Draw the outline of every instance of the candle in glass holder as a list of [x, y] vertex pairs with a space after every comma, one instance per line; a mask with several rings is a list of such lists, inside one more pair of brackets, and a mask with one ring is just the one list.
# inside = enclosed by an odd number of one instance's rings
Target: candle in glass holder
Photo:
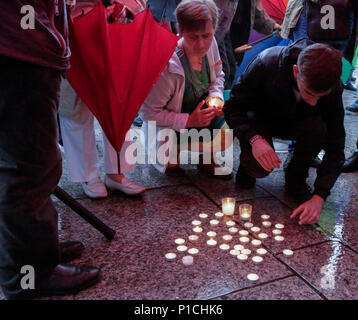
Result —
[[222, 199], [222, 211], [224, 215], [233, 215], [235, 210], [235, 205], [236, 201], [235, 198], [227, 197], [226, 197]]
[[225, 242], [230, 242], [232, 240], [232, 236], [230, 235], [225, 235], [222, 237]]
[[241, 204], [239, 207], [239, 209], [240, 219], [245, 220], [247, 220], [246, 221], [251, 219], [252, 210], [252, 206], [249, 204]]
[[193, 227], [193, 231], [197, 233], [201, 233], [203, 230], [201, 227], [197, 226], [194, 228]]
[[218, 226], [219, 222], [218, 220], [214, 219], [212, 220], [210, 220], [210, 225], [214, 227]]
[[206, 104], [207, 104], [209, 108], [213, 108], [221, 110], [222, 109], [224, 104], [223, 100], [218, 97], [214, 96], [213, 96], [206, 98]]
[[217, 218], [221, 218], [225, 215], [221, 212], [216, 212], [215, 215]]
[[194, 260], [192, 256], [184, 256], [182, 259], [183, 264], [186, 266], [192, 265]]

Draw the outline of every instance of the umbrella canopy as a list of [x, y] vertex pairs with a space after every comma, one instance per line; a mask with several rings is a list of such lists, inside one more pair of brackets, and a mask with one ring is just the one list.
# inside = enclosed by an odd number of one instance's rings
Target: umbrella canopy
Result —
[[102, 4], [98, 4], [94, 9], [85, 15], [73, 19], [70, 24], [71, 69], [67, 73], [69, 82], [80, 97], [98, 120], [106, 135], [114, 148], [119, 152], [124, 141], [125, 136], [142, 104], [173, 54], [177, 44], [178, 37], [162, 26], [153, 19], [151, 12], [147, 9], [138, 14], [130, 24], [108, 24], [105, 9]]
[[277, 22], [277, 23], [282, 24], [285, 14], [288, 1], [289, 0], [261, 0], [263, 8], [264, 8], [267, 14]]

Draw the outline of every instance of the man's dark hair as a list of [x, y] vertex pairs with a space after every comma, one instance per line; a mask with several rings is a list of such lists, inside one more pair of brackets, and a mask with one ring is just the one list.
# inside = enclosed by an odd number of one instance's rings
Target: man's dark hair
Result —
[[342, 56], [341, 52], [326, 44], [316, 43], [305, 48], [299, 55], [297, 63], [300, 78], [304, 81], [307, 87], [314, 92], [318, 93], [327, 91], [335, 87], [339, 83], [342, 71]]

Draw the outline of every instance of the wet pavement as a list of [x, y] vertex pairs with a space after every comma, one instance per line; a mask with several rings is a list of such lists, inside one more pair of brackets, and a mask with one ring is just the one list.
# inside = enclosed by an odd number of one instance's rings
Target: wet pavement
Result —
[[[234, 179], [227, 181], [215, 179], [197, 171], [194, 165], [182, 166], [182, 171], [174, 175], [162, 174], [149, 165], [140, 165], [126, 176], [136, 183], [146, 187], [147, 191], [140, 197], [128, 197], [118, 193], [111, 193], [107, 199], [91, 200], [84, 195], [80, 184], [70, 182], [65, 161], [64, 173], [59, 185], [116, 232], [115, 238], [110, 241], [62, 203], [54, 198], [59, 215], [60, 240], [80, 240], [87, 246], [81, 258], [73, 261], [73, 264], [98, 266], [102, 271], [102, 279], [98, 284], [77, 294], [53, 299], [204, 299], [229, 300], [306, 299], [310, 300], [329, 299], [358, 299], [358, 221], [357, 217], [358, 191], [356, 187], [358, 180], [358, 173], [341, 174], [324, 206], [318, 225], [310, 226], [300, 226], [288, 217], [295, 207], [291, 200], [285, 196], [283, 170], [277, 170], [265, 179], [258, 180], [253, 190], [242, 190], [235, 185]], [[243, 244], [252, 251], [244, 262], [228, 252], [240, 242], [238, 233], [233, 233], [229, 251], [218, 248], [223, 242], [222, 236], [229, 233], [224, 218], [219, 218], [219, 226], [213, 227], [209, 222], [221, 208], [221, 199], [227, 196], [234, 197], [238, 204], [248, 203], [253, 206], [252, 223], [269, 236], [258, 246]], [[353, 152], [358, 134], [358, 114], [346, 112], [346, 125], [347, 135], [346, 156]], [[181, 259], [189, 253], [178, 252], [174, 241], [178, 238], [185, 238], [188, 248], [196, 248], [200, 251], [193, 256], [194, 264], [185, 267]], [[192, 220], [201, 220], [203, 231], [196, 242], [190, 242], [187, 237], [193, 233]], [[287, 155], [287, 141], [276, 141], [275, 145], [283, 161]], [[283, 241], [276, 241], [272, 232], [276, 223], [285, 224], [282, 231]], [[211, 247], [206, 244], [208, 230], [216, 232], [217, 245]], [[262, 255], [263, 261], [258, 263], [252, 261], [252, 256], [258, 256], [256, 248], [265, 248], [267, 253]], [[344, 104], [349, 105], [357, 95], [352, 92], [344, 92]], [[98, 148], [101, 166], [100, 173], [103, 179], [102, 147], [97, 127]], [[262, 214], [270, 215], [271, 227], [262, 227]], [[234, 171], [238, 166], [239, 145], [235, 140], [234, 150], [235, 156]], [[238, 218], [237, 208], [234, 219], [239, 230], [247, 229]], [[165, 256], [169, 251], [178, 254], [174, 261], [168, 261]], [[259, 239], [258, 234], [248, 228], [250, 240]], [[308, 183], [313, 184], [316, 169], [312, 169]], [[285, 249], [293, 250], [293, 256], [286, 256], [281, 252]], [[252, 273], [259, 275], [257, 280], [248, 280], [247, 276]], [[199, 218], [199, 214], [205, 212], [210, 216], [206, 219]]]

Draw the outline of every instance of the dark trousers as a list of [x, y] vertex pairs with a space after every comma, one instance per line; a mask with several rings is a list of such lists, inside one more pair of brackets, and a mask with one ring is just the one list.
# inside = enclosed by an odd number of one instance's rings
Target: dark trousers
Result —
[[218, 47], [220, 55], [222, 61], [223, 71], [225, 75], [225, 80], [224, 89], [227, 90], [231, 90], [235, 76], [236, 72], [236, 62], [232, 45], [230, 35], [230, 33], [228, 33], [222, 41], [218, 41]]
[[25, 276], [19, 272], [24, 265], [31, 265], [35, 271], [35, 287], [38, 280], [48, 274], [59, 262], [58, 229], [58, 216], [50, 198], [51, 194], [57, 185], [62, 173], [61, 154], [57, 146], [58, 137], [56, 117], [59, 99], [61, 76], [61, 72], [0, 56], [0, 212], [0, 285], [5, 295], [10, 298], [25, 298], [31, 289], [23, 290], [20, 284], [21, 278]]
[[[293, 156], [286, 170], [286, 181], [295, 183], [305, 181], [308, 176], [309, 166], [311, 162], [318, 154], [323, 147], [326, 140], [327, 132], [326, 125], [320, 117], [316, 116], [310, 116], [299, 121], [287, 124], [287, 123], [275, 126], [265, 128], [264, 132], [257, 132], [267, 141], [273, 146], [272, 138], [274, 137], [286, 140], [296, 140], [296, 143]], [[253, 156], [251, 146], [249, 143], [240, 141], [241, 150], [240, 161], [240, 167], [246, 171], [251, 176], [255, 178], [262, 178], [267, 176], [270, 172], [266, 171]]]

